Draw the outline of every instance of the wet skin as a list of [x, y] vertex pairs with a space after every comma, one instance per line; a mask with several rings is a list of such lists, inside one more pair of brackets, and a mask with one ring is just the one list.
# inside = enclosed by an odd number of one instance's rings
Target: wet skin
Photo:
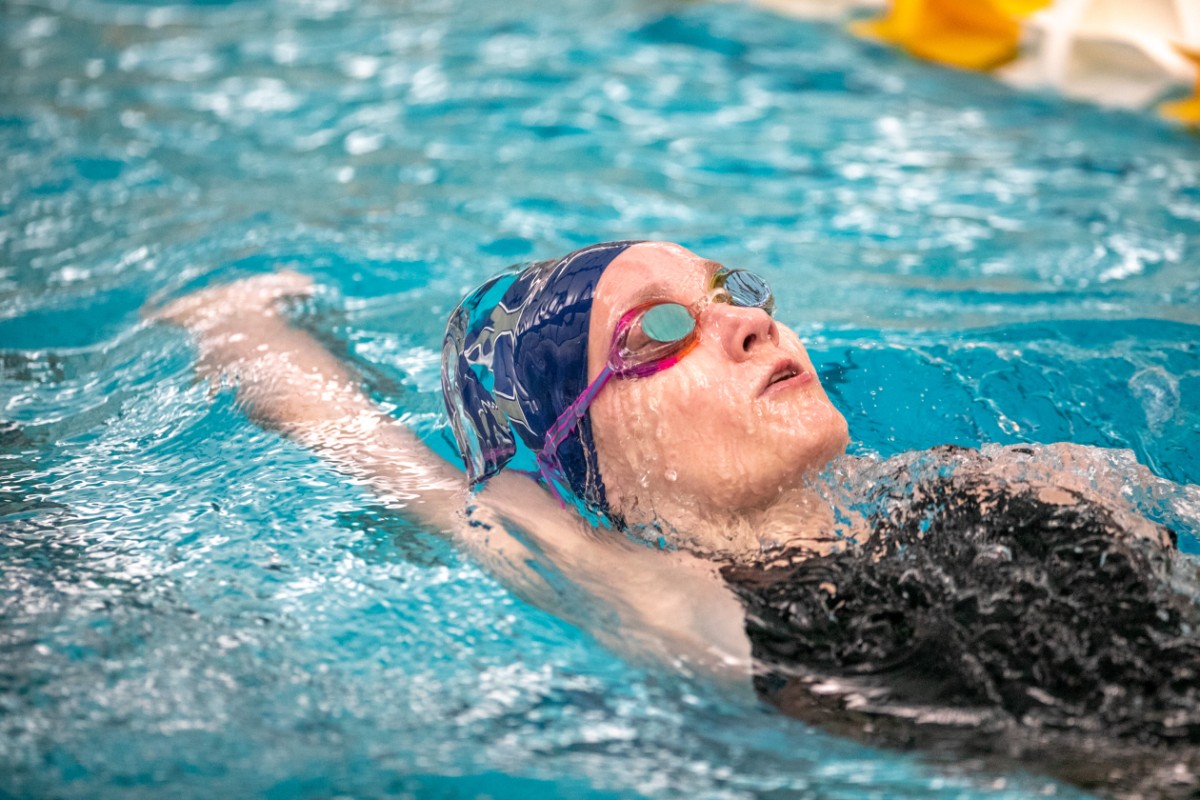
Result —
[[[767, 546], [787, 542], [822, 553], [835, 522], [829, 504], [803, 480], [842, 452], [847, 442], [846, 424], [818, 384], [811, 361], [795, 334], [758, 310], [705, 301], [716, 266], [675, 245], [659, 243], [631, 247], [609, 266], [598, 285], [589, 334], [589, 370], [593, 379], [603, 367], [615, 325], [626, 310], [654, 298], [698, 307], [700, 340], [680, 362], [644, 380], [611, 380], [591, 407], [601, 470], [613, 504], [633, 523], [648, 522], [695, 534], [677, 539], [678, 548], [645, 547], [628, 537], [597, 530], [520, 472], [502, 471], [482, 491], [469, 495], [462, 475], [361, 390], [361, 380], [310, 334], [291, 325], [278, 307], [280, 299], [311, 294], [312, 280], [291, 272], [263, 275], [189, 295], [148, 315], [189, 328], [198, 346], [197, 373], [236, 388], [238, 403], [253, 419], [296, 440], [372, 490], [381, 501], [464, 545], [523, 597], [592, 631], [616, 649], [684, 660], [716, 675], [733, 676], [743, 688], [752, 665], [742, 606], [709, 558], [759, 558]], [[988, 457], [987, 475], [1015, 490], [1028, 486], [1049, 503], [1084, 499], [1109, 508], [1119, 528], [1153, 539], [1158, 529], [1122, 499], [1132, 473], [1114, 469], [1101, 450], [1062, 444], [1042, 448], [1039, 459], [1026, 447]], [[588, 602], [564, 602], [562, 585], [579, 588]], [[1158, 479], [1139, 465], [1136, 484], [1151, 487]], [[775, 375], [787, 376], [776, 387], [762, 388]], [[547, 573], [565, 581], [545, 582]]]
[[767, 509], [845, 450], [848, 440], [846, 420], [827, 398], [806, 350], [795, 333], [760, 309], [708, 301], [713, 274], [721, 267], [673, 243], [642, 243], [625, 251], [608, 266], [597, 286], [589, 333], [589, 381], [603, 369], [618, 319], [631, 308], [655, 299], [699, 306], [699, 343], [678, 363], [647, 378], [610, 381], [590, 408], [601, 472], [611, 505], [631, 522], [658, 520], [682, 529], [696, 522]]

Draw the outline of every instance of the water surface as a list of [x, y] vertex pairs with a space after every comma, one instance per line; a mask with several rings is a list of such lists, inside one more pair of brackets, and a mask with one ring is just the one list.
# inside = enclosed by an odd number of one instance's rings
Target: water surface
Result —
[[1200, 411], [1200, 163], [1197, 139], [1149, 118], [1015, 92], [982, 76], [939, 70], [845, 36], [837, 27], [793, 21], [741, 5], [575, 0], [556, 6], [471, 0], [154, 3], [16, 0], [0, 10], [0, 493], [0, 794], [61, 797], [362, 796], [623, 797], [1025, 797], [1046, 787], [1046, 779], [937, 764], [936, 758], [876, 751], [813, 730], [686, 671], [623, 660], [557, 617], [528, 605], [434, 534], [418, 529], [299, 447], [250, 423], [231, 399], [193, 379], [194, 350], [181, 332], [140, 322], [146, 301], [284, 266], [314, 275], [325, 291], [305, 322], [368, 375], [373, 393], [444, 450], [437, 358], [444, 317], [465, 291], [505, 264], [607, 239], [662, 238], [766, 275], [779, 293], [779, 317], [802, 332], [863, 453], [886, 456], [939, 443], [1066, 441], [1129, 449], [1164, 479], [1200, 482]]

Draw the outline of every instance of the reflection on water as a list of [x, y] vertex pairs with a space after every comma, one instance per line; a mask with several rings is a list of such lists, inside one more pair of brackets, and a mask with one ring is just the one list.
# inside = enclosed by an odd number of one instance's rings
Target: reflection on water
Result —
[[[175, 5], [61, 0], [6, 3], [0, 34], [0, 544], [0, 791], [21, 795], [211, 796], [225, 794], [333, 795], [672, 796], [1029, 796], [1045, 781], [939, 766], [830, 737], [671, 668], [623, 663], [579, 630], [523, 603], [447, 543], [411, 532], [310, 454], [250, 424], [228, 395], [195, 382], [187, 337], [139, 321], [146, 300], [246, 274], [290, 266], [314, 275], [333, 297], [308, 322], [370, 373], [372, 389], [445, 452], [436, 377], [442, 322], [462, 293], [505, 264], [599, 240], [660, 237], [764, 274], [778, 291], [779, 317], [803, 333], [864, 454], [884, 455], [938, 444], [1067, 440], [1128, 449], [1173, 482], [1200, 482], [1196, 263], [1200, 178], [1194, 138], [1143, 119], [1012, 92], [979, 77], [931, 70], [841, 34], [735, 5], [574, 1], [548, 15], [533, 6], [426, 0], [397, 5], [323, 0]], [[1180, 540], [1194, 554], [1195, 528]]]

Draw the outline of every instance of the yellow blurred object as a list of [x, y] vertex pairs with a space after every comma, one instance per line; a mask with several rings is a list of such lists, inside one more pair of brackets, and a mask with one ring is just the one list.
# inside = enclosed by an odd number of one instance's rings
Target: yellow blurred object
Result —
[[1192, 96], [1179, 101], [1164, 103], [1159, 106], [1159, 111], [1163, 116], [1183, 123], [1190, 126], [1200, 126], [1200, 48], [1190, 48], [1176, 44], [1174, 49], [1182, 55], [1192, 64], [1196, 71], [1196, 80]]
[[1017, 20], [1049, 4], [1050, 0], [893, 0], [888, 12], [884, 17], [852, 23], [851, 30], [859, 35], [899, 45], [914, 56], [962, 68], [975, 69], [992, 69], [1016, 56], [1021, 30]]
[[1050, 5], [1053, 0], [995, 0], [994, 3], [998, 9], [1016, 19], [1021, 19], [1045, 8]]
[[[1066, 97], [1115, 108], [1148, 110], [1157, 106], [1163, 116], [1183, 124], [1200, 128], [1200, 0], [754, 0], [802, 17], [830, 18], [830, 14], [871, 9], [878, 16], [850, 24], [852, 32], [900, 47], [914, 56], [961, 68], [992, 70], [993, 75], [1012, 86], [1034, 89], [1053, 88]], [[1192, 86], [1192, 95], [1177, 102], [1158, 103], [1165, 93]]]

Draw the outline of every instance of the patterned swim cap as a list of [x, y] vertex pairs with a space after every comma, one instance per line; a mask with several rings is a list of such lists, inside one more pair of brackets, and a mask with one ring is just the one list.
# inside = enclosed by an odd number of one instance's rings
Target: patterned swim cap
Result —
[[[597, 284], [606, 266], [637, 241], [619, 241], [588, 246], [557, 260], [534, 263], [492, 278], [469, 294], [450, 315], [442, 351], [442, 391], [452, 430], [472, 488], [506, 467], [536, 475], [536, 455], [541, 451], [547, 431], [588, 385], [588, 334], [592, 301]], [[609, 519], [609, 511], [595, 451], [590, 418], [586, 416], [558, 449], [558, 456], [574, 497], [589, 511]]]

